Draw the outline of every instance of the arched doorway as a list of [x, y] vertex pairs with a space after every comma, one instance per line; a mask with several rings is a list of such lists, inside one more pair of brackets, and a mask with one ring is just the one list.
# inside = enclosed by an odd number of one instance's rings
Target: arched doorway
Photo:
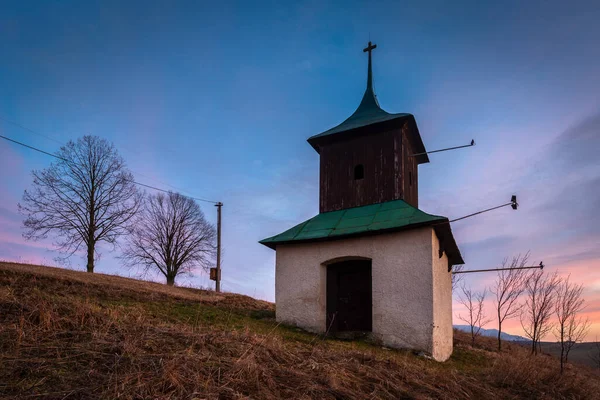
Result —
[[372, 288], [371, 259], [350, 259], [331, 263], [326, 265], [327, 271], [327, 304], [326, 308], [327, 316], [327, 324], [326, 329], [330, 332], [372, 332]]

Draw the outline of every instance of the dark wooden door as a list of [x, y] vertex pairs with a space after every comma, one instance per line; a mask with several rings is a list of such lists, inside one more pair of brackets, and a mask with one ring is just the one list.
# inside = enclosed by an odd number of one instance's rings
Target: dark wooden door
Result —
[[327, 267], [327, 327], [330, 332], [342, 332], [347, 331], [368, 332], [372, 331], [372, 295], [371, 260], [352, 260], [332, 264]]

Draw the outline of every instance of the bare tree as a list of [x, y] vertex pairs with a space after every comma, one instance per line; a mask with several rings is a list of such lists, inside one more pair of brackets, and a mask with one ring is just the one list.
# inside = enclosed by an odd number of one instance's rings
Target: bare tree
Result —
[[557, 287], [556, 294], [555, 313], [557, 320], [555, 331], [555, 335], [561, 346], [560, 366], [561, 374], [564, 369], [564, 363], [568, 362], [568, 355], [575, 344], [583, 340], [589, 329], [590, 323], [588, 319], [583, 319], [579, 315], [584, 308], [583, 286], [569, 282], [570, 277], [566, 277]]
[[96, 244], [103, 242], [116, 245], [118, 237], [125, 233], [128, 224], [139, 208], [140, 196], [133, 182], [133, 177], [113, 145], [104, 139], [94, 136], [84, 136], [75, 142], [70, 141], [57, 152], [58, 160], [45, 170], [33, 171], [33, 190], [24, 192], [23, 203], [18, 205], [20, 212], [25, 215], [23, 236], [28, 239], [36, 240], [46, 238], [50, 233], [57, 236], [55, 244], [61, 252], [67, 253], [66, 259], [84, 247], [87, 251], [87, 271], [91, 273], [94, 269], [94, 263], [97, 252]]
[[452, 266], [452, 290], [453, 292], [459, 288], [459, 284], [462, 282], [464, 274], [460, 273], [459, 272], [463, 271], [464, 267], [464, 265], [460, 264], [462, 265], [456, 265]]
[[480, 334], [482, 328], [491, 321], [491, 319], [487, 319], [484, 312], [484, 301], [488, 290], [481, 292], [474, 292], [463, 284], [461, 288], [462, 295], [459, 295], [459, 301], [467, 310], [467, 314], [464, 316], [459, 313], [458, 318], [468, 324], [470, 328], [470, 332], [473, 346], [475, 344], [475, 340]]
[[503, 260], [501, 268], [511, 268], [507, 270], [498, 271], [497, 279], [490, 290], [495, 297], [495, 303], [498, 325], [498, 350], [501, 351], [501, 341], [502, 325], [505, 320], [518, 316], [521, 310], [521, 305], [517, 302], [524, 289], [524, 285], [528, 275], [527, 270], [519, 269], [525, 267], [528, 261], [529, 253], [524, 256], [519, 255], [513, 258], [509, 264], [507, 257]]
[[545, 274], [541, 269], [528, 275], [528, 279], [525, 282], [524, 294], [526, 295], [526, 300], [523, 306], [520, 321], [526, 336], [532, 340], [531, 354], [537, 354], [541, 339], [553, 328], [550, 322], [554, 309], [557, 285], [560, 283], [560, 279], [556, 273], [549, 275]]
[[122, 256], [130, 267], [141, 266], [145, 272], [155, 270], [165, 276], [168, 285], [174, 285], [176, 276], [186, 273], [190, 273], [199, 268], [209, 269], [216, 250], [215, 243], [216, 232], [214, 226], [207, 222], [201, 209], [193, 200], [180, 194], [171, 192], [166, 195], [160, 194], [148, 196], [144, 205], [129, 236]]

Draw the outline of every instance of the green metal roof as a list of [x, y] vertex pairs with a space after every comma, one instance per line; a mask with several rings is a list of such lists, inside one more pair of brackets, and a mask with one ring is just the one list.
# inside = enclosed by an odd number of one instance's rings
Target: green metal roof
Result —
[[322, 213], [278, 235], [265, 239], [259, 242], [275, 250], [277, 244], [304, 242], [336, 239], [351, 236], [373, 234], [432, 225], [436, 223], [441, 223], [435, 226], [437, 235], [442, 237], [445, 243], [446, 251], [453, 264], [462, 264], [463, 262], [453, 237], [446, 217], [428, 214], [410, 205], [401, 199], [388, 202]]
[[313, 136], [308, 139], [309, 142], [314, 139], [325, 136], [385, 121], [412, 116], [411, 114], [403, 113], [391, 114], [381, 109], [374, 92], [372, 80], [372, 71], [371, 54], [369, 51], [368, 68], [367, 87], [360, 104], [353, 114], [343, 122], [337, 126], [319, 134]]
[[309, 142], [321, 137], [330, 135], [370, 125], [382, 122], [389, 121], [400, 118], [413, 117], [412, 114], [404, 113], [398, 113], [392, 114], [385, 111], [379, 107], [372, 91], [369, 94], [369, 89], [367, 89], [359, 106], [355, 112], [346, 120], [337, 126], [319, 134], [313, 136], [309, 138]]
[[[374, 91], [372, 79], [372, 69], [371, 54], [369, 51], [368, 68], [367, 87], [360, 103], [358, 107], [352, 115], [340, 124], [330, 129], [316, 135], [310, 137], [308, 141], [318, 153], [320, 152], [318, 142], [324, 138], [336, 134], [380, 123], [399, 119], [410, 119], [414, 124], [416, 132], [414, 139], [417, 153], [425, 153], [425, 148], [421, 138], [413, 115], [409, 113], [389, 113], [382, 109], [378, 102]], [[429, 162], [427, 155], [423, 154], [417, 158], [418, 164]]]

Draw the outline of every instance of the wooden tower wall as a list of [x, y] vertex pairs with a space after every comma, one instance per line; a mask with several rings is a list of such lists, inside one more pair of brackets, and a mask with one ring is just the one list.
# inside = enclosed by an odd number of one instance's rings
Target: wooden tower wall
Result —
[[417, 208], [418, 208], [418, 165], [416, 157], [411, 157], [416, 151], [409, 141], [409, 128], [407, 123], [402, 129], [402, 165], [399, 177], [399, 181], [402, 182], [403, 188], [400, 198], [404, 199], [406, 202]]
[[[418, 207], [418, 165], [415, 157], [409, 157], [413, 152], [409, 139], [408, 124], [404, 124], [402, 128], [398, 128], [381, 132], [362, 132], [358, 135], [323, 145], [320, 150], [320, 212], [326, 212], [384, 202], [399, 199], [403, 199], [413, 206]], [[360, 164], [364, 169], [364, 178], [354, 180], [355, 167]]]

